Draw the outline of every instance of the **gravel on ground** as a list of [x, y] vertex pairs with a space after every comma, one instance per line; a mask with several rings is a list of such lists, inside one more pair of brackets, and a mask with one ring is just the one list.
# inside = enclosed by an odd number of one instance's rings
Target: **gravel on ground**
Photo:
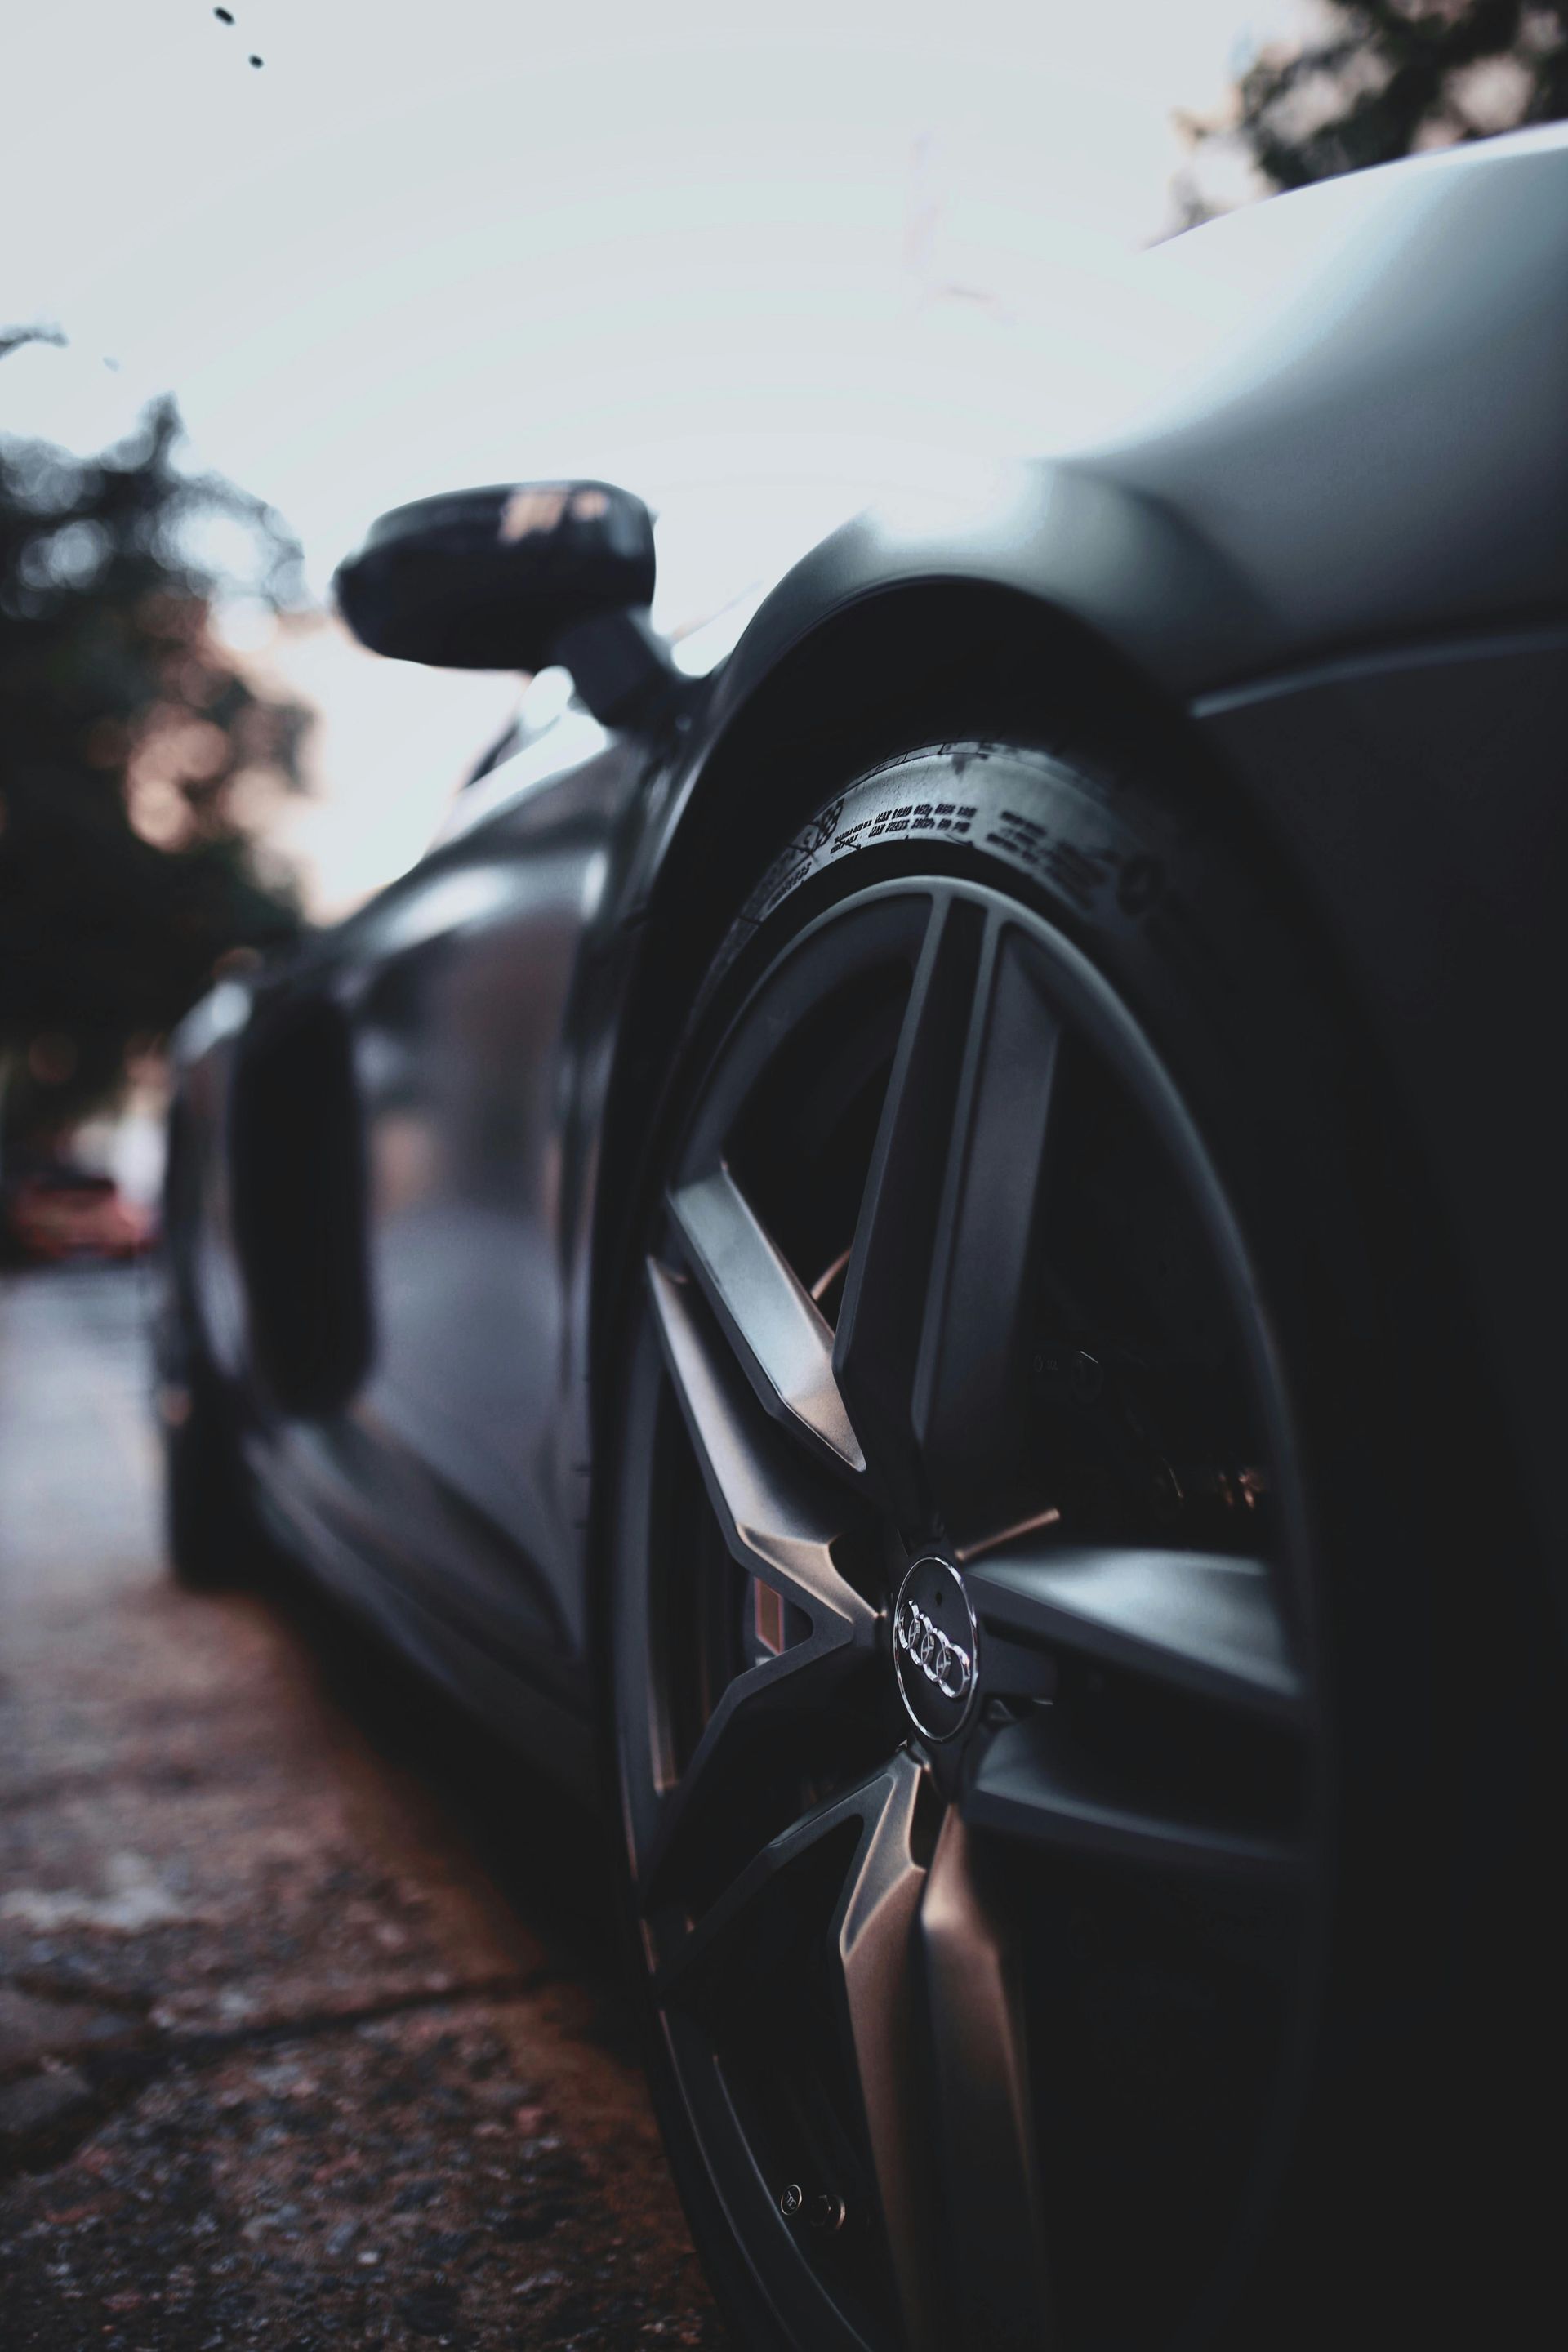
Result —
[[196, 1598], [175, 1590], [162, 1564], [138, 1275], [74, 1268], [6, 1279], [0, 1298], [0, 2337], [9, 2352], [312, 2352], [329, 2347], [716, 2347], [722, 2343], [661, 2155], [617, 1984], [598, 1828], [419, 1685], [366, 1636], [286, 1582], [276, 1595]]

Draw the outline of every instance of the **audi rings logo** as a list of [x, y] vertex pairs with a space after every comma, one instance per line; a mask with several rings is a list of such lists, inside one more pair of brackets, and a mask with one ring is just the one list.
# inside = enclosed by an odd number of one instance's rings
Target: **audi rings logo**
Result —
[[895, 1632], [897, 1641], [928, 1679], [950, 1700], [961, 1700], [966, 1696], [973, 1680], [973, 1660], [968, 1653], [934, 1624], [915, 1601], [907, 1598], [899, 1610]]
[[956, 1570], [938, 1557], [928, 1556], [914, 1562], [900, 1586], [893, 1615], [893, 1664], [903, 1706], [914, 1725], [928, 1739], [949, 1739], [966, 1723], [975, 1696], [980, 1667], [978, 1629], [963, 1583]]

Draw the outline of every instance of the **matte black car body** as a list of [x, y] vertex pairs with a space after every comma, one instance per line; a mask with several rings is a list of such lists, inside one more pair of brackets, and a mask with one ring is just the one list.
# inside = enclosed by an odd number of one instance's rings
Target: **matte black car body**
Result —
[[191, 1018], [181, 1037], [172, 1238], [197, 1341], [241, 1412], [246, 1456], [269, 1516], [320, 1573], [557, 1770], [593, 1782], [595, 1455], [613, 1372], [625, 1241], [662, 1076], [713, 949], [767, 861], [823, 798], [826, 751], [880, 753], [963, 726], [987, 680], [1042, 719], [1158, 735], [1205, 807], [1219, 804], [1289, 878], [1427, 1174], [1483, 1434], [1534, 1558], [1564, 1555], [1562, 1207], [1568, 1187], [1556, 1027], [1568, 995], [1563, 901], [1568, 747], [1568, 138], [1551, 131], [1367, 174], [1204, 229], [1149, 262], [1152, 342], [1176, 285], [1259, 284], [1252, 315], [1125, 434], [985, 478], [914, 520], [868, 516], [827, 539], [771, 594], [732, 655], [662, 735], [611, 734], [579, 709], [471, 787], [430, 856], [360, 913], [250, 982], [226, 982]]

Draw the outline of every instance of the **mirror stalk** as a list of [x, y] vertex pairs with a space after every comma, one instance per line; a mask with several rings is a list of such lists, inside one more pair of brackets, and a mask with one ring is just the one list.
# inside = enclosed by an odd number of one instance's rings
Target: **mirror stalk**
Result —
[[551, 658], [569, 670], [581, 699], [602, 725], [625, 731], [652, 732], [675, 714], [693, 692], [693, 683], [674, 667], [667, 644], [653, 629], [647, 608], [630, 608], [600, 614], [574, 624], [556, 636]]

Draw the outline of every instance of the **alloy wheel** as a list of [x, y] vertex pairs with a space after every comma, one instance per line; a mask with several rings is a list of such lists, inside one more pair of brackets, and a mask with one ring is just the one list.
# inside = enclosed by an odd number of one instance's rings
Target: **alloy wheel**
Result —
[[1027, 2347], [1201, 2341], [1237, 2290], [1283, 2158], [1313, 1993], [1320, 1749], [1303, 1518], [1286, 1392], [1244, 1241], [1176, 1085], [1109, 983], [1041, 914], [977, 882], [906, 875], [833, 905], [736, 981], [731, 1021], [700, 1075], [647, 1265], [647, 1318], [627, 1423], [616, 1659], [623, 1800], [642, 1941], [669, 2072], [726, 2225], [791, 2339], [816, 2345]]

